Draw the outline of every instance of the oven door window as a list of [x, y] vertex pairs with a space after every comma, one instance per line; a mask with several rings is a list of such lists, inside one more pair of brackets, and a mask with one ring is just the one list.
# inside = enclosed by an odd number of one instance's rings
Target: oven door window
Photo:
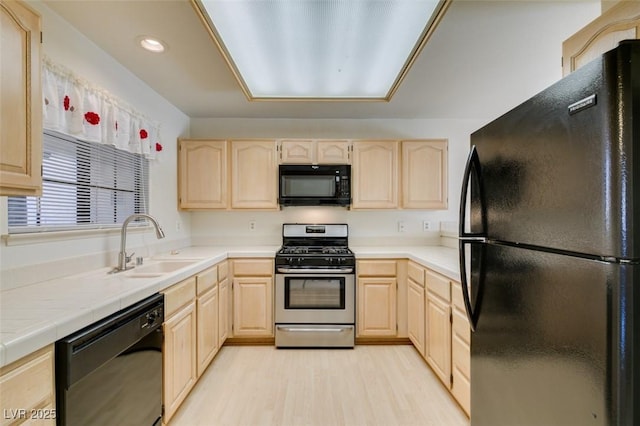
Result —
[[345, 277], [285, 277], [285, 309], [337, 309], [341, 310], [345, 309]]
[[336, 187], [336, 177], [329, 175], [285, 175], [281, 177], [281, 195], [284, 197], [335, 197]]

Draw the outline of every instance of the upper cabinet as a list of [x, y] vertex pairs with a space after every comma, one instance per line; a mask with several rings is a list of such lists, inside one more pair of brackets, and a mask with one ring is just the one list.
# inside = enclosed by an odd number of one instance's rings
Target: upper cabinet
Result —
[[41, 77], [41, 17], [23, 2], [12, 0], [3, 0], [0, 4], [0, 161], [0, 195], [40, 195], [42, 186], [41, 168], [42, 156], [42, 100]]
[[402, 208], [411, 209], [446, 209], [448, 200], [447, 187], [447, 140], [414, 140], [412, 141], [402, 141]]
[[301, 139], [286, 139], [280, 141], [280, 163], [285, 164], [350, 164], [350, 152], [351, 142], [348, 140], [323, 140]]
[[394, 209], [398, 207], [398, 141], [355, 141], [353, 145], [352, 190], [352, 209]]
[[278, 170], [276, 159], [276, 144], [274, 140], [232, 140], [231, 145], [231, 208], [236, 209], [278, 209], [278, 194], [277, 190]]
[[277, 178], [276, 145], [274, 140], [185, 140], [179, 140], [179, 207], [185, 209], [277, 209]]
[[236, 140], [180, 139], [179, 144], [179, 154], [178, 169], [179, 205], [181, 209], [239, 209], [272, 210], [278, 209], [278, 157], [281, 163], [300, 164], [352, 164], [352, 209], [446, 209], [448, 201], [447, 184], [448, 143], [446, 139], [422, 140], [346, 140], [318, 139], [266, 139]]
[[600, 16], [569, 38], [562, 44], [563, 58], [563, 75], [566, 75], [606, 52], [616, 47], [620, 41], [627, 39], [640, 39], [640, 1], [620, 1], [606, 11]]
[[228, 207], [227, 152], [227, 140], [179, 140], [179, 206], [183, 209], [224, 209]]

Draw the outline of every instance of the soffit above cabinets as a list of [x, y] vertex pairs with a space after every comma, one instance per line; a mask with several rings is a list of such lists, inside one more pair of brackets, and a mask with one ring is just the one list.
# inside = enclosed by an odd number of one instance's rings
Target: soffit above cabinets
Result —
[[267, 1], [245, 0], [190, 0], [248, 99], [275, 100], [313, 100], [317, 99], [340, 100], [389, 100], [442, 18], [451, 0], [275, 0]]

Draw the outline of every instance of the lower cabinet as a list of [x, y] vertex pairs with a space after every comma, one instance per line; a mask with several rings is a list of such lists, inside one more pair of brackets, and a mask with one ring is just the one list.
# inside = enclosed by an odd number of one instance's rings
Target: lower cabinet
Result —
[[452, 378], [451, 391], [455, 398], [467, 414], [470, 415], [470, 339], [471, 335], [470, 326], [466, 313], [463, 300], [461, 284], [454, 282], [452, 284], [452, 324], [451, 341], [452, 363], [451, 369]]
[[407, 310], [407, 325], [409, 337], [415, 347], [422, 356], [425, 357], [425, 292], [424, 283], [425, 273], [423, 268], [410, 261], [408, 265]]
[[230, 333], [230, 328], [231, 320], [230, 315], [232, 311], [231, 304], [229, 281], [228, 274], [228, 262], [224, 261], [218, 265], [218, 297], [219, 301], [218, 308], [218, 330], [219, 348], [223, 345]]
[[192, 277], [165, 290], [165, 311], [163, 357], [163, 386], [164, 424], [168, 423], [188, 394], [197, 380], [197, 335], [196, 296], [196, 278]]
[[233, 325], [232, 332], [234, 337], [274, 337], [273, 295], [274, 290], [273, 281], [274, 264], [272, 259], [234, 259], [233, 264]]
[[196, 276], [197, 288], [198, 295], [196, 302], [197, 324], [197, 376], [200, 377], [214, 357], [218, 351], [219, 347], [218, 331], [219, 309], [218, 268], [215, 266], [202, 272]]
[[54, 347], [51, 345], [1, 368], [0, 373], [0, 409], [3, 415], [0, 424], [4, 425], [25, 424], [56, 425], [55, 406], [54, 367]]
[[408, 332], [410, 340], [434, 372], [448, 389], [466, 413], [470, 416], [470, 329], [465, 310], [461, 286], [458, 282], [453, 281], [410, 260], [407, 271], [408, 290], [407, 295]]
[[436, 374], [449, 387], [451, 379], [451, 328], [450, 285], [449, 280], [428, 270], [426, 273], [426, 302], [425, 306], [426, 322], [425, 330], [426, 334], [425, 358]]
[[393, 260], [359, 260], [356, 265], [357, 279], [357, 337], [393, 337], [397, 335], [397, 262]]

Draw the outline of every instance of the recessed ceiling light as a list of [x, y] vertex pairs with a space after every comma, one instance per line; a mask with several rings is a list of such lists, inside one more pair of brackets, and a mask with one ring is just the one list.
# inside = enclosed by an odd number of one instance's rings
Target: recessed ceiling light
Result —
[[243, 90], [248, 99], [357, 100], [389, 100], [394, 93], [444, 14], [451, 0], [277, 0], [266, 1], [245, 0], [190, 0]]
[[152, 37], [142, 36], [138, 38], [139, 45], [150, 52], [161, 53], [165, 51], [166, 47], [165, 43], [158, 39]]

